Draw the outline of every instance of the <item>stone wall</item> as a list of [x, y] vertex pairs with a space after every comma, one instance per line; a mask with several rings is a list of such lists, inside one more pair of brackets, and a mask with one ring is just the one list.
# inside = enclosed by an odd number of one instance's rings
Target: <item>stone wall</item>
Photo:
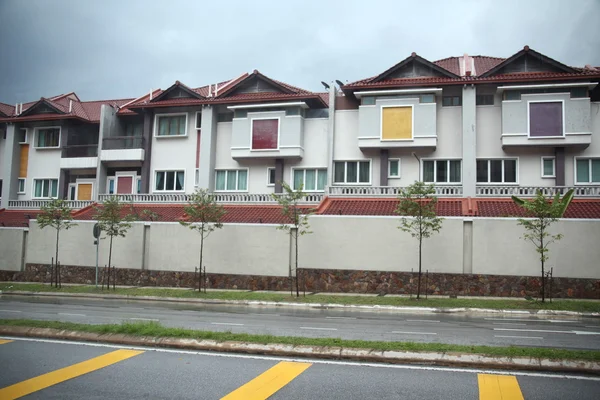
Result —
[[[396, 294], [416, 295], [418, 273], [407, 272], [313, 269], [299, 269], [300, 289], [309, 292], [326, 292]], [[422, 294], [438, 295], [522, 297], [528, 296], [537, 297], [539, 293], [540, 277], [522, 276], [431, 273], [422, 275]], [[130, 269], [116, 269], [116, 285], [144, 286], [197, 287], [197, 278], [193, 272], [161, 271]], [[288, 277], [247, 275], [219, 274], [207, 273], [208, 288], [286, 291], [290, 289], [290, 281]], [[547, 287], [553, 298], [579, 298], [600, 299], [600, 280], [576, 278], [553, 278]], [[38, 282], [50, 282], [50, 266], [39, 264], [27, 264], [24, 272], [0, 271], [0, 280]], [[61, 266], [61, 282], [91, 284], [95, 281], [95, 268], [74, 266]]]

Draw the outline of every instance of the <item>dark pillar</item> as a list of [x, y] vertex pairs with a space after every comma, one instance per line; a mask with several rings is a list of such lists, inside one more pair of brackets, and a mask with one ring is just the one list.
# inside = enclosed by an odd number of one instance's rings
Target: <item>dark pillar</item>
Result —
[[58, 198], [61, 199], [68, 199], [68, 188], [70, 181], [70, 175], [69, 170], [65, 169], [61, 169], [60, 172], [58, 193]]
[[389, 150], [385, 149], [381, 149], [383, 150], [380, 150], [380, 186], [388, 186], [388, 168]]
[[141, 193], [150, 194], [151, 171], [151, 156], [153, 120], [153, 112], [146, 110], [144, 114], [143, 131], [143, 139], [142, 143], [144, 150], [144, 159], [142, 163], [141, 174]]
[[565, 147], [556, 147], [555, 150], [555, 165], [556, 171], [555, 186], [565, 186]]
[[284, 159], [276, 159], [275, 162], [275, 193], [282, 193], [283, 191], [282, 183], [283, 181], [284, 163]]

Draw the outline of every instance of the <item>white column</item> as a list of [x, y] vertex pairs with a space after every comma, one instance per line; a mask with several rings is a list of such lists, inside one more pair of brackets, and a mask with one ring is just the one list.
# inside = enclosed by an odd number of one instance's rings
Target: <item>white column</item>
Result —
[[199, 175], [199, 188], [207, 189], [211, 191], [214, 190], [214, 182], [215, 178], [214, 173], [216, 154], [217, 128], [217, 112], [215, 107], [208, 106], [202, 109], [202, 114], [200, 146]]
[[463, 193], [463, 197], [474, 197], [476, 193], [476, 90], [474, 85], [464, 85], [462, 91], [462, 171]]
[[4, 149], [4, 154], [2, 155], [3, 169], [3, 183], [2, 196], [0, 208], [8, 208], [8, 200], [17, 200], [17, 193], [18, 177], [20, 162], [20, 148], [16, 133], [18, 132], [18, 126], [14, 124], [8, 124]]

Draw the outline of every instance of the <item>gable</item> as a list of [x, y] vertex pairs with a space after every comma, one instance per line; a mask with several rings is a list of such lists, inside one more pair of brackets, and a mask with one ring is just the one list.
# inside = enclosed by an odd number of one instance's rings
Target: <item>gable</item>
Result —
[[64, 113], [49, 104], [43, 101], [41, 101], [31, 107], [23, 112], [22, 115], [26, 115], [47, 114], [62, 114]]
[[506, 74], [526, 72], [565, 72], [564, 70], [542, 59], [533, 56], [529, 54], [525, 54], [512, 62], [499, 69], [495, 74]]
[[242, 83], [228, 95], [233, 95], [249, 93], [286, 93], [280, 88], [258, 77], [254, 77]]
[[404, 78], [427, 77], [443, 77], [448, 75], [443, 74], [429, 65], [427, 65], [417, 61], [412, 61], [385, 75], [385, 79], [400, 79]]
[[183, 98], [196, 98], [196, 96], [192, 96], [190, 93], [184, 90], [180, 87], [176, 87], [166, 93], [165, 94], [161, 99], [162, 100], [168, 99]]

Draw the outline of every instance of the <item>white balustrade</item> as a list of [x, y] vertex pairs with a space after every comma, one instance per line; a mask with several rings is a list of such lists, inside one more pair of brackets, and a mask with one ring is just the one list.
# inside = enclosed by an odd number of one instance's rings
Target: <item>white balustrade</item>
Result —
[[[13, 209], [39, 209], [43, 206], [49, 203], [52, 200], [43, 199], [38, 200], [9, 200], [8, 208]], [[94, 201], [73, 200], [65, 201], [66, 205], [73, 209], [81, 209], [94, 204]]]
[[[397, 197], [403, 187], [373, 186], [333, 186], [328, 188], [329, 195], [333, 197], [349, 197], [353, 196], [358, 197]], [[454, 185], [438, 185], [434, 187], [436, 197], [437, 196], [446, 197], [461, 196], [463, 192], [462, 186]]]
[[[144, 203], [167, 203], [182, 204], [190, 201], [192, 195], [186, 194], [118, 194], [119, 200], [123, 202]], [[260, 203], [277, 203], [271, 194], [228, 193], [211, 193], [217, 203], [222, 203], [237, 204], [242, 203], [246, 204], [251, 203], [255, 204]], [[300, 203], [319, 203], [323, 198], [323, 194], [314, 194], [310, 193]], [[116, 195], [102, 194], [99, 197], [99, 202]]]
[[574, 197], [600, 197], [600, 186], [586, 186], [564, 187], [550, 187], [528, 186], [494, 186], [482, 185], [476, 187], [476, 195], [482, 197], [504, 197], [513, 196], [534, 197], [539, 190], [546, 196], [553, 196], [557, 193], [564, 194], [570, 189], [574, 189]]

